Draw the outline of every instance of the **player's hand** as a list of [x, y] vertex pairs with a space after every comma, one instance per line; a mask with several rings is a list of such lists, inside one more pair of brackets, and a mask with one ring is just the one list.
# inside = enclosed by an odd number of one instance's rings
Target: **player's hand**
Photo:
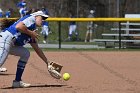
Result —
[[35, 29], [34, 31], [32, 31], [31, 37], [34, 39], [39, 39], [39, 35], [36, 31]]

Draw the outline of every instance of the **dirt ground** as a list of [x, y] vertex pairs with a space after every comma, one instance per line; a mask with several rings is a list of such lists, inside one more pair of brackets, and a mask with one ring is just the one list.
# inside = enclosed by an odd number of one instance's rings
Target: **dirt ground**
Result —
[[33, 85], [29, 88], [14, 88], [16, 89], [11, 88], [11, 86], [12, 82], [15, 77], [16, 65], [19, 57], [15, 57], [10, 55], [6, 61], [6, 62], [3, 67], [7, 67], [8, 71], [5, 73], [0, 73], [0, 93], [140, 93], [140, 52], [132, 51], [127, 52], [113, 51], [108, 51], [110, 52], [105, 51], [91, 52], [79, 51], [77, 52], [45, 52], [46, 56], [51, 60], [55, 61], [63, 65], [62, 74], [66, 72], [70, 73], [71, 77], [69, 81], [59, 80], [57, 80], [51, 77], [47, 71], [46, 67], [47, 68], [45, 63], [33, 52], [31, 52], [31, 56], [27, 65], [24, 73], [22, 79], [26, 82], [30, 83]]

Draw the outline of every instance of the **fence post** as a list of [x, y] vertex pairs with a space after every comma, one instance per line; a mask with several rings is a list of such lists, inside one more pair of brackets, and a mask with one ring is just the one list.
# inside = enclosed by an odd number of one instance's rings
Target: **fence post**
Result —
[[59, 49], [61, 49], [61, 21], [58, 21], [58, 36], [59, 40], [58, 38], [59, 42]]
[[119, 49], [121, 49], [121, 22], [119, 20]]

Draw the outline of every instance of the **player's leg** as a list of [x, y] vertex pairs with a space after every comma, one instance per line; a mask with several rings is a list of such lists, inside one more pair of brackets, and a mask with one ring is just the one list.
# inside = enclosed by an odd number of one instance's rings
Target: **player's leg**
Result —
[[19, 12], [21, 17], [22, 17], [25, 15], [23, 14], [24, 8], [20, 8]]
[[76, 25], [73, 25], [73, 30], [75, 33], [77, 42], [79, 40], [78, 35], [79, 35], [77, 29], [76, 31], [77, 27]]
[[44, 34], [44, 38], [43, 43], [47, 43], [47, 37], [49, 36], [45, 35]]
[[40, 33], [43, 37], [43, 42], [42, 40], [43, 44], [45, 42], [44, 39], [44, 35], [45, 37], [44, 33], [45, 35], [44, 26], [42, 26], [41, 29]]
[[90, 42], [92, 42], [92, 35], [93, 37], [92, 29], [90, 29], [89, 41]]
[[30, 85], [30, 84], [22, 82], [22, 75], [24, 71], [25, 67], [30, 56], [30, 52], [25, 48], [21, 46], [15, 46], [11, 48], [10, 53], [11, 54], [17, 56], [21, 57], [20, 58], [17, 64], [17, 68], [15, 80], [14, 79], [12, 87], [29, 87]]
[[49, 30], [48, 26], [43, 26], [44, 38], [44, 39], [43, 43], [47, 43], [48, 33], [49, 35]]
[[5, 32], [1, 32], [0, 34], [0, 72], [4, 72], [8, 70], [5, 68], [3, 68], [1, 67], [4, 63], [9, 53], [9, 52], [11, 45], [13, 36], [10, 32], [6, 31]]
[[88, 41], [89, 33], [89, 28], [86, 33], [85, 40], [86, 43]]
[[72, 38], [73, 26], [71, 24], [69, 27], [69, 34], [68, 39], [71, 40]]

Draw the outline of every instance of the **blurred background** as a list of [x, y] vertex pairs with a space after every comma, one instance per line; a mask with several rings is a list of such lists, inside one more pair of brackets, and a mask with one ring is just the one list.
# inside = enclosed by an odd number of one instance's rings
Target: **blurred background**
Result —
[[[122, 17], [127, 13], [139, 13], [140, 11], [140, 7], [139, 5], [140, 1], [138, 0], [133, 0], [133, 3], [132, 0], [26, 0], [27, 6], [27, 8], [41, 8], [42, 6], [46, 7], [49, 11], [50, 15], [53, 17], [67, 17], [69, 15], [69, 11], [72, 11], [76, 13], [78, 17], [86, 17], [89, 11], [89, 10], [94, 9], [96, 12], [96, 16], [99, 17], [117, 17], [119, 15], [121, 17]], [[5, 11], [10, 8], [12, 11], [12, 17], [18, 17], [18, 10], [16, 4], [21, 0], [0, 0], [0, 6], [3, 11]]]
[[[140, 10], [140, 5], [139, 7], [140, 1], [140, 0], [98, 0], [23, 0], [26, 2], [26, 6], [27, 10], [34, 9], [41, 9], [42, 7], [46, 8], [49, 12], [50, 17], [70, 17], [70, 13], [72, 12], [76, 18], [86, 18], [88, 15], [90, 10], [94, 10], [94, 17], [98, 18], [98, 17], [102, 18], [115, 17], [113, 18], [120, 17], [124, 17], [126, 13], [127, 14], [139, 14]], [[10, 17], [13, 18], [19, 18], [20, 16], [19, 11], [19, 7], [18, 9], [17, 5], [21, 0], [0, 0], [0, 7], [3, 13], [3, 14], [8, 10], [10, 10], [11, 14]], [[110, 29], [113, 27], [117, 26], [119, 25], [115, 23], [117, 22], [95, 22], [95, 23], [97, 27], [94, 29], [95, 31], [93, 35], [93, 38], [102, 38], [101, 32], [102, 33], [112, 33]], [[53, 43], [58, 42], [58, 22], [49, 22], [50, 30], [51, 32], [48, 37], [48, 43]], [[85, 40], [85, 36], [87, 29], [87, 22], [77, 22], [77, 29], [76, 29], [79, 34], [79, 38], [78, 42], [82, 42]], [[69, 32], [68, 33], [69, 27], [69, 22], [62, 22], [61, 25], [61, 36], [62, 42], [65, 42], [68, 36]], [[73, 40], [71, 41], [75, 41], [75, 37], [77, 36], [73, 36]], [[41, 39], [40, 43], [42, 41], [43, 37], [41, 37]], [[42, 29], [40, 28], [39, 28], [40, 30]], [[3, 17], [5, 17], [4, 15]], [[109, 38], [111, 38], [110, 36]], [[87, 42], [86, 44], [88, 44]]]

